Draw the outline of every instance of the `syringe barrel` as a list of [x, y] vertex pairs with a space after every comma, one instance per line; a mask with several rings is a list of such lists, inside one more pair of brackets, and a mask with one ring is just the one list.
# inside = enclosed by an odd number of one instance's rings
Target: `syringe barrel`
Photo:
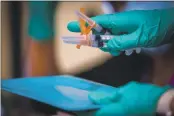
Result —
[[[114, 38], [114, 36], [112, 35], [91, 35], [91, 37], [90, 37], [92, 42], [91, 42], [93, 47], [99, 47], [97, 48], [104, 47], [105, 44], [104, 41], [107, 41]], [[133, 49], [129, 49], [125, 50], [125, 54], [128, 56], [132, 54], [135, 49], [136, 51], [136, 53], [140, 53], [141, 52], [141, 48], [131, 48]]]
[[87, 46], [89, 42], [87, 41], [86, 36], [87, 35], [80, 35], [78, 36], [65, 36], [61, 37], [64, 42], [68, 44], [78, 44]]
[[107, 30], [103, 28], [103, 27], [98, 24], [96, 24], [94, 28], [97, 32], [107, 35], [112, 34]]
[[65, 43], [72, 44], [77, 44], [87, 46], [95, 47], [99, 48], [104, 46], [104, 41], [106, 41], [113, 38], [115, 36], [110, 35], [112, 36], [108, 35], [95, 35], [90, 34], [86, 35], [72, 36], [68, 36], [62, 37], [62, 39]]
[[115, 36], [109, 35], [88, 35], [91, 37], [89, 37], [91, 41], [91, 46], [94, 47], [98, 47], [99, 48], [104, 46], [104, 41], [106, 41], [111, 39]]
[[[101, 48], [105, 46], [105, 41], [107, 41], [114, 38], [114, 36], [112, 35], [96, 35], [88, 34], [90, 35], [86, 35], [72, 36], [68, 36], [62, 37], [62, 38], [65, 43], [72, 44], [77, 44], [81, 45], [94, 47]], [[125, 54], [127, 55], [131, 55], [135, 49], [136, 51], [136, 53], [140, 53], [141, 52], [141, 48], [134, 48], [126, 50], [125, 49]]]

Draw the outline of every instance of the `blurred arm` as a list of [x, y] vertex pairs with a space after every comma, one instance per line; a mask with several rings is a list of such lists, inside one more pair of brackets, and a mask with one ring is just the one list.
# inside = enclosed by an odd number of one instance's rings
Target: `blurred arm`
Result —
[[164, 94], [163, 95], [160, 99], [158, 105], [157, 112], [159, 113], [166, 114], [168, 112], [172, 112], [173, 115], [174, 111], [174, 89], [172, 89], [168, 91]]
[[56, 61], [55, 63], [54, 48], [53, 41], [42, 42], [38, 42], [31, 40], [28, 53], [27, 62], [28, 63], [27, 66], [27, 75], [30, 76], [42, 76], [53, 75], [57, 74]]
[[28, 33], [31, 39], [29, 44], [27, 62], [27, 76], [40, 76], [55, 75], [57, 72], [55, 59], [54, 52], [54, 17], [56, 9], [56, 3], [48, 1], [33, 1], [29, 2], [28, 1], [29, 11], [29, 18], [28, 29]]

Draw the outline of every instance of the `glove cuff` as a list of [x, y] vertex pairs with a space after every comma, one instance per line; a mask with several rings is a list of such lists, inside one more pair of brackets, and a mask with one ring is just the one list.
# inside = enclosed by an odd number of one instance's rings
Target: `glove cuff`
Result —
[[32, 39], [39, 41], [44, 41], [49, 40], [54, 38], [54, 33], [53, 20], [52, 22], [50, 21], [46, 21], [46, 20], [35, 17], [31, 17], [33, 18], [30, 18], [28, 28], [28, 33], [30, 37], [31, 35]]
[[161, 43], [167, 44], [173, 42], [174, 42], [174, 38], [173, 40], [174, 36], [174, 12], [173, 14], [174, 10], [174, 6], [173, 8], [167, 9], [161, 11], [162, 15], [162, 17], [165, 17], [166, 19], [167, 20], [163, 20], [167, 23], [168, 22], [169, 23], [169, 27], [167, 29], [163, 40], [165, 40]]
[[29, 6], [29, 15], [28, 32], [29, 36], [31, 36], [33, 40], [42, 41], [49, 40], [54, 38], [54, 16], [56, 9], [56, 4], [55, 2], [45, 1], [36, 1], [32, 2], [28, 2]]
[[165, 42], [163, 43], [167, 43], [165, 44], [174, 42], [174, 22], [173, 22], [168, 29], [166, 34], [165, 35], [164, 40]]

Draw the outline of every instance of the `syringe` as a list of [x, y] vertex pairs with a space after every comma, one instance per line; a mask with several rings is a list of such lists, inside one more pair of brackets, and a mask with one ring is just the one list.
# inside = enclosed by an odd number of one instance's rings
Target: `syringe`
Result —
[[110, 32], [109, 31], [105, 29], [94, 21], [82, 13], [78, 11], [76, 11], [76, 13], [78, 16], [79, 17], [86, 21], [89, 25], [97, 31], [97, 32], [105, 34], [110, 34]]
[[[78, 11], [76, 11], [76, 13], [78, 16], [79, 17], [84, 20], [93, 28], [97, 31], [97, 32], [102, 33], [106, 35], [112, 34], [107, 30], [105, 29], [94, 21], [88, 17], [84, 14]], [[140, 53], [141, 52], [141, 48], [134, 48], [132, 49], [125, 50], [125, 54], [127, 55], [131, 55], [135, 49], [136, 53]]]
[[[89, 34], [87, 35], [71, 36], [66, 36], [62, 37], [62, 39], [65, 43], [72, 44], [77, 44], [81, 45], [94, 47], [101, 48], [106, 46], [106, 44], [107, 43], [103, 42], [114, 38], [114, 36], [112, 35], [95, 35]], [[130, 55], [132, 54], [133, 50], [136, 50], [136, 53], [140, 53], [141, 49], [142, 48], [137, 48], [135, 49], [125, 50], [125, 54], [129, 56]]]
[[65, 43], [72, 44], [79, 44], [81, 45], [95, 47], [100, 48], [105, 46], [104, 40], [105, 41], [111, 39], [112, 39], [115, 37], [111, 35], [95, 35], [89, 34], [87, 35], [72, 36], [68, 36], [62, 37], [62, 39]]

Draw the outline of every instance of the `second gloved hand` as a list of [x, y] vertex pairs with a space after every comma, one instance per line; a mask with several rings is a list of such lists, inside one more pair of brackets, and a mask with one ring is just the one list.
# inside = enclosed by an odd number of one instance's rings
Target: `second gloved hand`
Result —
[[[105, 49], [101, 49], [104, 51], [109, 52], [112, 54], [114, 53], [119, 55], [119, 51], [120, 51], [133, 48], [142, 47], [154, 47], [171, 42], [171, 37], [174, 32], [174, 8], [169, 8], [171, 9], [155, 10], [138, 10], [123, 12], [112, 14], [101, 15], [91, 18], [103, 27], [110, 30], [115, 37], [107, 42], [107, 46]], [[75, 32], [80, 32], [79, 25], [77, 22], [70, 22], [67, 27], [70, 31]], [[123, 32], [128, 34], [124, 34], [120, 35], [118, 34]]]
[[121, 87], [117, 88], [115, 92], [114, 93], [92, 92], [89, 96], [89, 98], [96, 104], [104, 105], [103, 106], [103, 108], [102, 108], [92, 114], [95, 116], [153, 116], [156, 112], [158, 101], [163, 94], [170, 88], [169, 86], [163, 87], [159, 87], [154, 85], [148, 84], [143, 84], [135, 82], [131, 82]]

